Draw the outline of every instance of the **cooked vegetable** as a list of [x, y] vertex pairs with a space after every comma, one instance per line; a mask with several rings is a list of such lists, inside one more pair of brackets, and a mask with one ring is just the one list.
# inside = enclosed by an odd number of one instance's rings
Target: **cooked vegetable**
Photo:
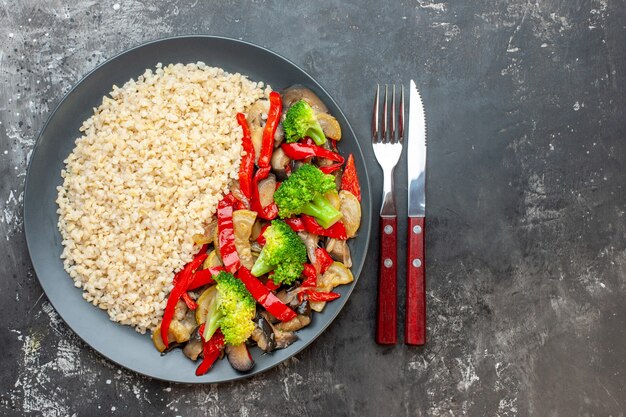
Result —
[[242, 343], [238, 345], [227, 345], [225, 349], [226, 354], [229, 362], [234, 369], [241, 372], [245, 372], [250, 370], [254, 367], [255, 363], [251, 356], [249, 351], [245, 343]]
[[338, 170], [342, 165], [344, 161], [343, 157], [337, 153], [311, 143], [288, 143], [281, 145], [281, 149], [285, 152], [286, 156], [296, 161], [306, 160], [309, 158], [314, 157], [321, 158], [336, 162], [335, 164], [326, 165], [319, 168], [323, 173], [328, 174]]
[[333, 259], [342, 263], [348, 268], [352, 266], [350, 250], [346, 240], [344, 240], [329, 238], [326, 242], [326, 250], [332, 259], [331, 260], [331, 265]]
[[241, 191], [248, 200], [251, 198], [252, 192], [252, 182], [255, 160], [255, 151], [252, 143], [250, 131], [244, 114], [238, 113], [236, 116], [238, 122], [242, 129], [243, 136], [242, 139], [242, 148], [244, 152], [242, 156], [239, 171], [239, 184]]
[[254, 263], [254, 260], [252, 256], [250, 245], [250, 237], [252, 230], [252, 228], [256, 220], [257, 214], [256, 212], [248, 210], [237, 210], [233, 212], [233, 220], [235, 241], [235, 245], [241, 264], [250, 269]]
[[187, 290], [195, 271], [204, 261], [207, 257], [206, 253], [198, 255], [181, 270], [174, 278], [174, 286], [168, 298], [161, 325], [159, 330], [164, 345], [167, 348], [169, 344], [168, 335], [169, 328], [175, 313], [176, 305], [182, 296]]
[[266, 319], [262, 315], [258, 315], [256, 319], [256, 327], [251, 336], [252, 339], [256, 342], [258, 347], [264, 351], [269, 352], [275, 349], [276, 347], [274, 332], [272, 327]]
[[314, 110], [316, 114], [323, 113], [327, 113], [328, 109], [324, 102], [311, 90], [301, 85], [293, 85], [283, 91], [283, 103], [286, 109], [288, 108], [298, 101], [303, 100], [309, 104]]
[[284, 130], [287, 143], [291, 143], [305, 137], [310, 137], [316, 144], [320, 145], [327, 141], [322, 129], [315, 115], [313, 108], [305, 100], [300, 100], [292, 105], [287, 112], [283, 125]]
[[291, 175], [288, 179], [283, 182], [275, 192], [274, 198], [279, 210], [279, 214], [282, 219], [303, 213], [315, 217], [319, 223], [324, 228], [328, 228], [337, 222], [342, 216], [340, 211], [334, 208], [324, 195], [328, 191], [335, 190], [335, 185], [333, 176], [322, 173], [319, 169], [309, 164], [305, 164]]
[[296, 313], [283, 303], [260, 281], [245, 267], [241, 267], [238, 273], [238, 277], [244, 284], [248, 290], [257, 301], [262, 306], [273, 316], [280, 321], [288, 321], [292, 319], [296, 316]]
[[266, 220], [271, 220], [277, 217], [278, 213], [278, 209], [275, 203], [272, 203], [264, 207], [261, 203], [259, 192], [259, 182], [265, 179], [269, 176], [270, 168], [268, 165], [268, 167], [260, 168], [257, 171], [253, 179], [252, 191], [251, 208], [258, 213], [259, 217]]
[[206, 320], [207, 314], [210, 307], [217, 292], [217, 288], [214, 284], [203, 291], [197, 301], [198, 307], [195, 311], [195, 316], [197, 324], [204, 324]]
[[278, 179], [283, 180], [287, 177], [287, 168], [291, 160], [285, 153], [281, 147], [277, 147], [274, 151], [272, 155], [271, 162], [271, 167], [273, 171], [276, 175]]
[[256, 303], [242, 282], [229, 273], [221, 272], [214, 278], [217, 283], [217, 293], [209, 306], [206, 316], [205, 329], [203, 335], [205, 340], [210, 339], [219, 327], [224, 335], [224, 339], [227, 344], [236, 345], [244, 342], [250, 335], [254, 329], [255, 325], [253, 321], [255, 314]]
[[266, 242], [259, 256], [251, 270], [252, 274], [257, 277], [261, 276], [273, 270], [272, 280], [277, 284], [290, 284], [300, 277], [303, 267], [303, 263], [307, 260], [306, 248], [304, 244], [295, 232], [284, 222], [280, 220], [274, 220], [268, 228], [264, 231], [263, 236]]
[[330, 226], [326, 228], [321, 226], [319, 222], [314, 217], [303, 214], [301, 217], [306, 231], [310, 233], [322, 236], [339, 239], [347, 239], [347, 235], [345, 227], [343, 223], [338, 221]]
[[[323, 248], [316, 248], [315, 252], [317, 264], [319, 265], [319, 272], [323, 274], [332, 264], [333, 260], [327, 250]], [[340, 242], [345, 242], [344, 240]], [[331, 240], [333, 239], [328, 239]]]
[[352, 192], [345, 190], [341, 190], [339, 193], [340, 209], [342, 216], [342, 222], [345, 226], [347, 238], [350, 238], [355, 236], [361, 222], [361, 206], [358, 199]]
[[[204, 343], [203, 346], [203, 360], [196, 370], [196, 375], [199, 376], [208, 372], [223, 350], [225, 341], [225, 337], [219, 329], [218, 329], [209, 340], [203, 338]], [[200, 330], [201, 334], [205, 332], [202, 326]]]
[[342, 134], [340, 125], [338, 121], [334, 117], [327, 113], [316, 114], [319, 123], [325, 136], [338, 141], [341, 140]]
[[219, 251], [223, 262], [227, 271], [233, 273], [240, 267], [240, 260], [235, 247], [235, 241], [233, 219], [233, 215], [235, 199], [231, 194], [227, 194], [218, 204], [217, 214], [218, 220], [218, 231], [219, 235], [218, 239], [219, 243]]
[[192, 333], [190, 338], [188, 342], [183, 349], [183, 354], [192, 360], [195, 361], [203, 350], [203, 342], [202, 337], [199, 330], [201, 326], [197, 326]]
[[[325, 273], [318, 278], [317, 286], [317, 290], [321, 292], [329, 292], [339, 285], [347, 284], [353, 281], [353, 276], [350, 270], [343, 264], [339, 262], [334, 262]], [[311, 307], [314, 311], [321, 312], [325, 306], [325, 301], [315, 301], [309, 298], [311, 302]]]
[[295, 331], [299, 330], [304, 327], [308, 326], [311, 322], [311, 311], [310, 304], [308, 300], [303, 300], [296, 308], [297, 317], [287, 322], [279, 323], [274, 327], [277, 329], [283, 331]]
[[361, 196], [360, 185], [358, 180], [358, 176], [356, 170], [353, 154], [350, 154], [347, 160], [346, 164], [341, 180], [341, 190], [349, 191], [356, 197], [359, 202], [361, 201]]
[[274, 142], [274, 138], [278, 124], [279, 124], [282, 111], [282, 97], [276, 92], [271, 92], [269, 97], [270, 101], [270, 106], [265, 127], [263, 133], [262, 146], [258, 162], [258, 166], [261, 168], [268, 167], [269, 165], [272, 154]]

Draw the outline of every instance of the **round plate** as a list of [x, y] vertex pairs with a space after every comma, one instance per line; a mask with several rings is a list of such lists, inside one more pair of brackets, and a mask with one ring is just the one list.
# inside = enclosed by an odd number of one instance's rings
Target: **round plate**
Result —
[[[345, 116], [331, 97], [314, 79], [288, 60], [268, 50], [252, 44], [227, 38], [208, 36], [191, 36], [165, 39], [145, 44], [125, 52], [107, 61], [83, 78], [63, 99], [42, 129], [32, 155], [26, 180], [24, 202], [24, 225], [28, 247], [33, 265], [42, 286], [51, 303], [74, 332], [97, 351], [114, 362], [138, 373], [164, 380], [188, 383], [211, 383], [228, 381], [250, 376], [268, 369], [291, 357], [303, 349], [321, 334], [337, 315], [353, 290], [364, 263], [370, 234], [371, 212], [370, 189], [365, 165], [357, 139]], [[142, 74], [146, 68], [154, 68], [157, 63], [188, 63], [197, 61], [247, 75], [251, 79], [268, 83], [278, 91], [293, 84], [303, 84], [318, 94], [341, 124], [343, 136], [338, 149], [345, 155], [353, 152], [362, 187], [362, 222], [358, 236], [350, 242], [355, 280], [352, 284], [336, 288], [342, 298], [328, 304], [323, 312], [314, 314], [312, 324], [298, 332], [299, 340], [285, 349], [263, 355], [259, 348], [250, 349], [257, 366], [250, 372], [243, 374], [234, 370], [226, 360], [219, 361], [209, 373], [200, 377], [195, 376], [196, 363], [189, 360], [178, 349], [162, 357], [153, 346], [149, 335], [141, 335], [128, 326], [124, 326], [111, 321], [106, 313], [83, 299], [82, 294], [65, 271], [60, 257], [62, 250], [61, 237], [57, 227], [56, 187], [62, 184], [61, 172], [64, 160], [73, 149], [75, 139], [80, 136], [79, 128], [109, 92], [114, 84], [119, 85]]]

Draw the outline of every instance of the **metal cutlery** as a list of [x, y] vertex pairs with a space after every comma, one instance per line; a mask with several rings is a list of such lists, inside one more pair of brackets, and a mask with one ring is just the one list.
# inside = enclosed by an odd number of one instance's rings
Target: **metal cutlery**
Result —
[[425, 268], [424, 234], [425, 230], [425, 194], [426, 152], [427, 148], [425, 112], [420, 94], [414, 81], [411, 79], [409, 90], [409, 123], [407, 143], [408, 191], [408, 230], [406, 294], [405, 329], [405, 343], [409, 345], [424, 345], [426, 338]]
[[[404, 86], [401, 87], [400, 100], [396, 126], [396, 86], [392, 86], [391, 103], [388, 103], [389, 89], [386, 84], [381, 116], [380, 99], [380, 85], [377, 85], [372, 121], [372, 141], [375, 157], [384, 174], [383, 187], [383, 200], [380, 215], [380, 228], [381, 232], [378, 291], [376, 343], [388, 345], [397, 343], [397, 218], [394, 194], [394, 170], [399, 160], [402, 150], [404, 134]], [[383, 123], [379, 130], [379, 121]]]

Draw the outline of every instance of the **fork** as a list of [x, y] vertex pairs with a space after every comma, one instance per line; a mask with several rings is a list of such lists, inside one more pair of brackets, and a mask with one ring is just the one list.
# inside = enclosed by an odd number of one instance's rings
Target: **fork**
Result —
[[[383, 200], [380, 215], [380, 250], [378, 288], [377, 323], [376, 340], [378, 344], [388, 345], [397, 344], [397, 218], [394, 191], [394, 170], [399, 160], [402, 150], [404, 135], [404, 85], [401, 86], [401, 94], [396, 127], [396, 85], [392, 87], [391, 105], [388, 104], [389, 87], [385, 85], [384, 100], [381, 117], [380, 110], [380, 85], [377, 86], [372, 121], [372, 145], [376, 159], [383, 171], [384, 176], [383, 187]], [[382, 119], [382, 130], [379, 131], [379, 119]]]

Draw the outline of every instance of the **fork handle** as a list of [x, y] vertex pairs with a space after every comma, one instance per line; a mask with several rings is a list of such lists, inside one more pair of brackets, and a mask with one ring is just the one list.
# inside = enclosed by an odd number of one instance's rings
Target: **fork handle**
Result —
[[426, 337], [426, 311], [425, 288], [425, 256], [424, 245], [425, 217], [408, 217], [408, 224], [407, 272], [406, 283], [406, 306], [405, 329], [405, 344], [410, 345], [424, 345]]
[[391, 345], [397, 343], [397, 216], [380, 216], [380, 223], [381, 230], [378, 288], [377, 325], [376, 342], [383, 345]]

